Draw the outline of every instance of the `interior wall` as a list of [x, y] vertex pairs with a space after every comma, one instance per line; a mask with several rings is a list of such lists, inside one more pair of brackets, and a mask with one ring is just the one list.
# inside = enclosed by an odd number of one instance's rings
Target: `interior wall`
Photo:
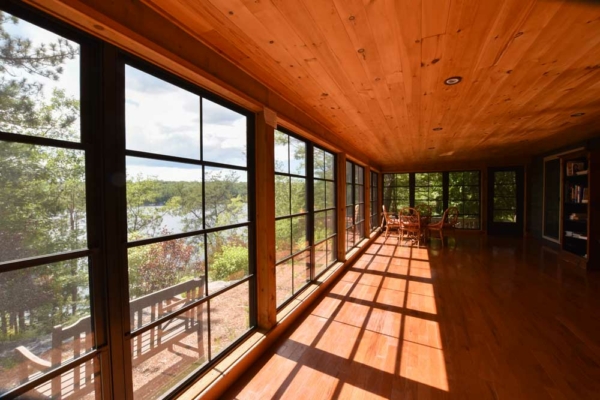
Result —
[[526, 231], [532, 236], [541, 240], [546, 244], [554, 247], [558, 244], [545, 240], [542, 236], [543, 196], [544, 158], [550, 156], [579, 148], [584, 147], [590, 150], [600, 149], [600, 135], [592, 140], [581, 143], [574, 144], [567, 147], [558, 148], [547, 153], [541, 154], [533, 158], [531, 163], [528, 167], [527, 182], [526, 181], [527, 198], [526, 211], [527, 215], [526, 226]]

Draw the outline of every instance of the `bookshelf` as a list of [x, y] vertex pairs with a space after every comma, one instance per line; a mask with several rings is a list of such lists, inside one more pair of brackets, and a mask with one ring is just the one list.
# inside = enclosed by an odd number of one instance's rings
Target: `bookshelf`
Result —
[[591, 164], [590, 151], [581, 151], [573, 153], [569, 153], [561, 158], [562, 178], [562, 225], [561, 240], [562, 250], [583, 266], [600, 268], [597, 252], [597, 246], [589, 244], [597, 241], [594, 230], [590, 229], [593, 215], [591, 204], [593, 200], [590, 196], [592, 187], [591, 180], [595, 164]]

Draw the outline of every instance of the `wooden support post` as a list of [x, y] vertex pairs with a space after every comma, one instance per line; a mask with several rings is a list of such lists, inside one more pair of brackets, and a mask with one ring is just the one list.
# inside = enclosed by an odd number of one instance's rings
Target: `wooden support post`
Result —
[[337, 156], [337, 223], [338, 238], [337, 243], [337, 260], [343, 263], [346, 259], [346, 184], [346, 153], [338, 153]]
[[256, 211], [255, 219], [257, 236], [256, 243], [257, 307], [257, 321], [259, 328], [269, 329], [276, 324], [276, 293], [275, 270], [275, 195], [274, 160], [274, 134], [277, 117], [275, 113], [269, 109], [265, 109], [257, 114], [255, 138], [256, 170], [255, 177]]
[[365, 206], [364, 213], [365, 217], [364, 232], [364, 237], [369, 239], [371, 230], [371, 215], [370, 211], [371, 205], [371, 171], [369, 166], [364, 166], [364, 186], [365, 190], [364, 197], [365, 195], [364, 208]]

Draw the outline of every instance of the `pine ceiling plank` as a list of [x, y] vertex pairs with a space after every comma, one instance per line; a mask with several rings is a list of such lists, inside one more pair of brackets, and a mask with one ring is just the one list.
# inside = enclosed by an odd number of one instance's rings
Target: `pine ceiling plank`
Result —
[[[397, 130], [400, 119], [396, 112], [388, 85], [381, 78], [384, 74], [380, 55], [375, 38], [364, 7], [361, 0], [334, 0], [334, 4], [343, 23], [349, 38], [354, 47], [358, 49], [357, 56], [372, 86], [374, 95], [376, 98], [383, 113], [390, 132], [393, 132]], [[402, 151], [401, 147], [394, 143], [395, 151]]]
[[[335, 99], [330, 106], [329, 114], [338, 116], [338, 120], [341, 125], [339, 131], [350, 126], [357, 126], [364, 130], [369, 129], [362, 118], [358, 118], [356, 114], [350, 113], [351, 110], [361, 106], [356, 102], [351, 103], [337, 84], [325, 69], [321, 61], [304, 40], [299, 37], [293, 26], [289, 24], [282, 13], [270, 2], [261, 2], [262, 6], [253, 14], [270, 33], [273, 41], [284, 47], [287, 52], [294, 58], [295, 63], [290, 65], [288, 72], [298, 79], [298, 83], [303, 83], [302, 79], [314, 80], [321, 88], [318, 94], [320, 101], [326, 101], [330, 99]], [[297, 65], [303, 67], [294, 69]], [[300, 75], [304, 71], [306, 76]]]
[[[385, 116], [382, 111], [373, 91], [373, 86], [365, 73], [358, 56], [358, 49], [355, 48], [349, 39], [334, 3], [330, 0], [302, 0], [315, 23], [324, 36], [327, 43], [333, 53], [342, 65], [343, 69], [348, 71], [349, 75], [353, 77], [352, 81], [354, 89], [353, 95], [361, 97], [363, 101], [367, 104], [367, 109], [361, 110], [360, 113], [367, 113], [373, 118], [373, 125], [371, 129], [375, 129], [381, 132], [390, 132], [385, 120]], [[375, 134], [372, 140], [381, 142], [381, 136]]]
[[[321, 31], [319, 24], [314, 20], [307, 7], [301, 2], [293, 2], [277, 0], [272, 0], [275, 5], [294, 28], [299, 37], [306, 42], [317, 59], [323, 64], [323, 68], [327, 71], [329, 78], [339, 86], [347, 100], [356, 105], [351, 111], [355, 113], [357, 117], [361, 119], [368, 124], [368, 131], [372, 130], [373, 126], [377, 126], [376, 120], [376, 116], [369, 112], [368, 100], [365, 95], [359, 96], [356, 95], [356, 89], [353, 82], [350, 78], [350, 72], [336, 55], [331, 46], [325, 33]], [[358, 137], [349, 140], [363, 146], [365, 145], [376, 149], [375, 142], [365, 143]], [[361, 131], [353, 131], [354, 135]]]
[[421, 37], [424, 38], [445, 34], [447, 25], [451, 0], [422, 0], [422, 24], [421, 28], [422, 30]]

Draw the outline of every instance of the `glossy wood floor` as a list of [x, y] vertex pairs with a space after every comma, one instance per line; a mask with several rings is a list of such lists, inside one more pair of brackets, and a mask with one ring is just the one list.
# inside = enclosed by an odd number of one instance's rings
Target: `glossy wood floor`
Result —
[[476, 236], [459, 236], [445, 248], [420, 249], [397, 246], [397, 238], [388, 238], [386, 244], [381, 237], [332, 288], [224, 397], [228, 399], [265, 399], [274, 398], [297, 399], [375, 399], [380, 398], [411, 399], [600, 399], [600, 275], [582, 271], [558, 259], [556, 254], [533, 240]]

